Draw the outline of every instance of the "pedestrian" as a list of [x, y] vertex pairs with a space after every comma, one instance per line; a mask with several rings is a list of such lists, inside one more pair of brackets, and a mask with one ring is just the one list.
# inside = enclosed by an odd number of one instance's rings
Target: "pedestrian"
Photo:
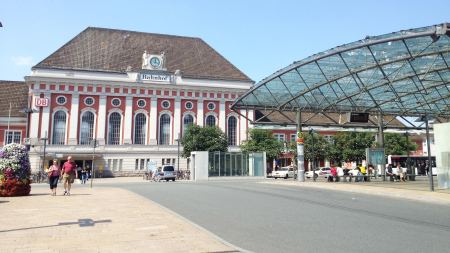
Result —
[[58, 161], [57, 160], [53, 160], [53, 163], [48, 170], [49, 182], [52, 196], [56, 196], [56, 191], [58, 182], [60, 175], [60, 169], [58, 165]]
[[63, 165], [61, 170], [62, 172], [63, 179], [65, 191], [64, 190], [64, 195], [66, 195], [70, 196], [70, 193], [71, 185], [74, 181], [75, 178], [78, 178], [77, 168], [77, 164], [73, 161], [71, 156], [68, 156], [67, 160]]
[[82, 184], [85, 184], [87, 179], [88, 174], [86, 173], [88, 173], [86, 167], [83, 167], [81, 171], [81, 178]]
[[328, 178], [328, 182], [333, 182], [333, 178], [337, 183], [337, 170], [336, 166], [333, 165], [330, 170], [330, 174], [331, 174]]

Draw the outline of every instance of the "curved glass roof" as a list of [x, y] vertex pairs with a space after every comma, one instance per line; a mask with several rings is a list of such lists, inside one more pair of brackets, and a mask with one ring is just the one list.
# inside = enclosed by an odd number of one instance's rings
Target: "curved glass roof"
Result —
[[282, 111], [291, 111], [299, 109], [303, 111], [320, 112], [358, 112], [381, 113], [385, 115], [410, 116], [431, 115], [445, 117], [450, 116], [450, 23], [443, 24], [401, 31], [383, 35], [366, 38], [358, 41], [333, 48], [296, 62], [278, 71], [256, 84], [255, 87], [238, 99], [233, 105], [232, 109], [258, 109]]

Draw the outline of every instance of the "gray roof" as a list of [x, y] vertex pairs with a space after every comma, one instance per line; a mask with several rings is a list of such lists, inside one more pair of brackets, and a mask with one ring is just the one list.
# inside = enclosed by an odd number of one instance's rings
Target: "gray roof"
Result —
[[159, 54], [164, 50], [166, 57], [166, 67], [168, 71], [173, 73], [179, 69], [185, 77], [194, 78], [252, 82], [253, 81], [200, 38], [167, 35], [101, 28], [89, 27], [83, 31], [52, 54], [32, 68], [65, 69], [124, 73], [130, 66], [132, 71], [140, 71], [142, 66], [142, 55], [145, 49], [150, 54]]
[[310, 112], [325, 113], [368, 112], [366, 113], [399, 116], [415, 116], [428, 115], [446, 118], [450, 117], [450, 22], [426, 27], [400, 31], [378, 36], [370, 37], [319, 53], [285, 67], [260, 82], [233, 104], [233, 109], [257, 109], [272, 110], [280, 112], [300, 110]]
[[8, 117], [9, 113], [10, 104], [11, 102], [11, 117], [25, 117], [25, 114], [19, 111], [27, 108], [28, 88], [24, 81], [8, 81], [0, 80], [0, 116]]

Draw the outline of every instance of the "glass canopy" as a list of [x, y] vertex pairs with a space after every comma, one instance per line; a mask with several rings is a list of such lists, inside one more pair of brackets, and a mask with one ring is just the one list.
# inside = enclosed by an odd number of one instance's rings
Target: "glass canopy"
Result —
[[384, 115], [407, 116], [417, 116], [426, 115], [449, 118], [450, 111], [450, 22], [438, 25], [401, 31], [378, 36], [370, 37], [316, 54], [288, 66], [278, 71], [256, 84], [255, 87], [238, 99], [233, 105], [232, 109], [257, 109], [281, 111], [293, 111], [299, 109], [303, 111], [318, 112], [359, 112], [380, 113]]

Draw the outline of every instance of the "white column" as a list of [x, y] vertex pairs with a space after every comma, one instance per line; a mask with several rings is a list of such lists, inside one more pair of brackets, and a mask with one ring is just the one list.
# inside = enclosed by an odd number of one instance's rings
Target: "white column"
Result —
[[76, 94], [72, 94], [72, 97], [71, 102], [72, 100], [70, 115], [70, 120], [69, 137], [68, 144], [71, 145], [75, 145], [78, 143], [77, 138], [78, 122], [79, 114], [78, 116], [79, 110], [79, 95], [77, 92]]
[[152, 97], [151, 99], [150, 118], [150, 122], [149, 120], [150, 126], [150, 135], [149, 133], [150, 139], [150, 145], [156, 145], [157, 143], [157, 122], [157, 99], [156, 97]]
[[197, 113], [196, 117], [197, 125], [199, 126], [203, 126], [204, 124], [204, 118], [203, 103], [203, 99], [199, 99], [197, 102]]
[[240, 114], [243, 114], [241, 115], [239, 115], [239, 123], [240, 127], [239, 128], [239, 132], [238, 136], [239, 136], [238, 142], [237, 144], [239, 145], [244, 141], [247, 139], [247, 121], [245, 117], [243, 116], [241, 116], [246, 114], [246, 111], [244, 110], [240, 110]]
[[220, 107], [219, 116], [219, 124], [220, 130], [221, 128], [223, 132], [226, 132], [226, 119], [225, 102], [222, 100], [221, 99], [219, 109]]
[[174, 119], [174, 127], [172, 144], [176, 144], [177, 143], [173, 140], [177, 139], [181, 132], [181, 100], [180, 98], [176, 98], [175, 100]]
[[105, 143], [105, 136], [106, 116], [106, 106], [107, 100], [105, 95], [100, 95], [99, 98], [99, 106], [97, 118], [98, 118], [97, 123], [97, 139], [100, 145], [104, 145]]
[[[250, 110], [247, 112], [247, 116], [250, 121], [253, 121], [254, 119], [254, 111], [252, 110]], [[253, 125], [249, 122], [248, 128], [251, 129], [249, 128], [253, 128]]]
[[[47, 107], [43, 107], [42, 117], [41, 126], [41, 131], [40, 136], [43, 137], [44, 137], [47, 132], [47, 137], [49, 137], [50, 133], [49, 125], [50, 121], [50, 103]], [[44, 96], [50, 100], [51, 99], [50, 94], [51, 93], [45, 93]]]
[[[39, 94], [33, 94], [32, 99], [32, 106], [33, 110], [39, 111], [35, 113], [33, 113], [31, 114], [29, 130], [29, 137], [32, 138], [37, 139], [38, 137], [39, 122], [39, 118], [40, 112], [39, 112], [40, 107], [35, 107], [35, 101], [38, 97], [39, 99]], [[50, 106], [51, 105], [47, 106], [50, 107]]]
[[132, 112], [133, 100], [131, 96], [127, 96], [126, 99], [126, 104], [124, 120], [124, 144], [132, 144], [131, 135], [132, 137], [132, 120], [133, 122]]

